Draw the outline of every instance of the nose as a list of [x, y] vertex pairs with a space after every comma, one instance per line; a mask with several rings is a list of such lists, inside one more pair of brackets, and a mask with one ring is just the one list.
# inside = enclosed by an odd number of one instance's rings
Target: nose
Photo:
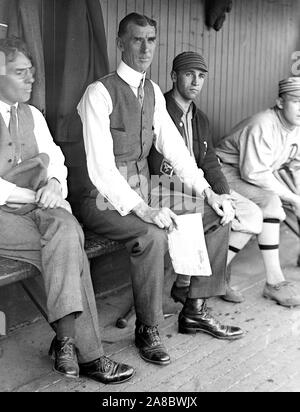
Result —
[[34, 74], [29, 71], [28, 71], [25, 78], [25, 82], [28, 83], [34, 83], [35, 79]]
[[142, 42], [141, 47], [141, 51], [142, 53], [146, 53], [147, 52], [149, 48], [149, 44], [148, 44], [147, 40], [144, 39]]
[[198, 86], [200, 83], [199, 78], [195, 75], [194, 74], [192, 81], [193, 85]]

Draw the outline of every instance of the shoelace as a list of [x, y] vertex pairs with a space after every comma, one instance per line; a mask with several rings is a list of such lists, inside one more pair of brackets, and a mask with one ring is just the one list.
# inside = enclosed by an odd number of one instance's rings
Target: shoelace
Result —
[[67, 340], [61, 348], [60, 351], [61, 352], [67, 356], [70, 356], [68, 357], [73, 358], [74, 354], [72, 342], [71, 344], [69, 340], [68, 341]]
[[283, 287], [291, 285], [290, 284], [290, 282], [286, 281], [284, 281], [280, 283], [271, 287], [275, 288], [273, 289], [279, 290]]
[[145, 328], [148, 335], [151, 340], [152, 345], [160, 345], [161, 343], [161, 342], [157, 327], [155, 326], [151, 326], [153, 327], [147, 327]]
[[108, 372], [110, 370], [114, 363], [112, 360], [105, 356], [102, 356], [99, 360], [98, 366], [99, 364], [99, 370], [102, 372]]

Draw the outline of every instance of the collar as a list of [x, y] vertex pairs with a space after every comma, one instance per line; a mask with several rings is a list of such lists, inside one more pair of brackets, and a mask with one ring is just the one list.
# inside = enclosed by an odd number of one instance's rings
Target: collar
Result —
[[0, 111], [1, 115], [5, 115], [4, 116], [9, 114], [10, 112], [11, 106], [15, 106], [17, 110], [18, 106], [18, 103], [13, 104], [15, 105], [10, 105], [0, 100]]
[[146, 72], [142, 73], [136, 71], [130, 67], [123, 61], [121, 59], [121, 61], [117, 69], [117, 73], [128, 85], [132, 87], [137, 88], [140, 86], [141, 81], [145, 82]]
[[[173, 94], [173, 90], [171, 90], [165, 94], [165, 98], [168, 109], [169, 110], [173, 113], [171, 114], [174, 115], [178, 121], [180, 121], [184, 113], [184, 112], [180, 106], [176, 101]], [[196, 109], [196, 106], [194, 102], [192, 102], [190, 108], [190, 110], [191, 108], [193, 117]]]

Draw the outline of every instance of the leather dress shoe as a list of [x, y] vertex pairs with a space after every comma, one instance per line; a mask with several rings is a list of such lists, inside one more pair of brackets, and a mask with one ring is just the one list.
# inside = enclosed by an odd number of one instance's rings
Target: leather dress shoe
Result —
[[232, 289], [228, 283], [226, 286], [226, 291], [225, 295], [221, 296], [221, 300], [222, 299], [225, 301], [235, 303], [241, 303], [244, 301], [244, 297], [243, 296], [240, 292], [233, 289], [233, 287]]
[[134, 375], [135, 371], [131, 366], [124, 364], [116, 362], [105, 356], [102, 357], [90, 362], [79, 365], [80, 369], [80, 375], [84, 376], [102, 383], [105, 384], [119, 384], [128, 381]]
[[161, 341], [158, 330], [157, 326], [153, 326], [149, 327], [138, 322], [137, 321], [135, 332], [135, 344], [139, 349], [140, 355], [145, 361], [159, 365], [168, 365], [170, 362], [170, 357]]
[[197, 332], [204, 332], [209, 334], [219, 339], [233, 340], [241, 338], [245, 333], [240, 328], [232, 326], [223, 325], [210, 314], [206, 306], [206, 302], [201, 299], [193, 299], [187, 298], [186, 302], [181, 312], [180, 312], [178, 321], [179, 323], [179, 333], [188, 334], [194, 334]]
[[52, 342], [50, 347], [49, 354], [54, 361], [53, 369], [57, 372], [63, 375], [68, 378], [79, 378], [79, 368], [77, 358], [76, 350], [73, 338], [65, 337], [59, 340], [55, 337]]
[[189, 286], [183, 287], [179, 287], [175, 284], [177, 283], [175, 281], [172, 286], [170, 294], [172, 298], [175, 302], [179, 302], [183, 304], [183, 306], [185, 302], [188, 295], [189, 290]]

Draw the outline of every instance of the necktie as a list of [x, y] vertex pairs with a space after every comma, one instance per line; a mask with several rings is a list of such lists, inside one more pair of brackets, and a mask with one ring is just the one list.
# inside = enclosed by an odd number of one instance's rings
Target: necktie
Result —
[[141, 106], [143, 106], [144, 94], [143, 79], [142, 79], [138, 88], [138, 100]]
[[18, 132], [17, 112], [17, 110], [15, 106], [11, 106], [10, 115], [9, 130], [11, 139], [15, 146], [15, 164], [16, 162], [17, 164], [20, 159], [21, 155], [21, 149]]

